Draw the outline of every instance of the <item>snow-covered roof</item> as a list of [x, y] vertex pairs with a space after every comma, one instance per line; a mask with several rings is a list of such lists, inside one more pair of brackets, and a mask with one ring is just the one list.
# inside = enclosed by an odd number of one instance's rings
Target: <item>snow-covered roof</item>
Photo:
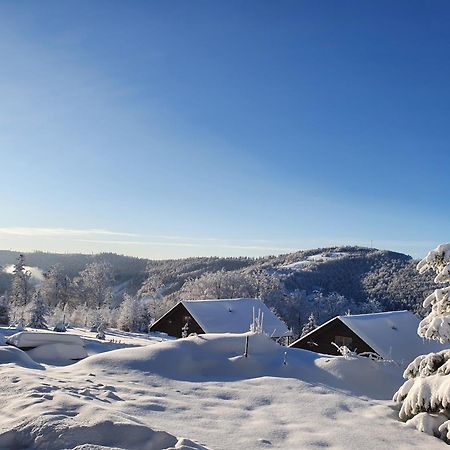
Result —
[[252, 298], [240, 298], [238, 299], [191, 300], [185, 300], [181, 302], [205, 332], [206, 333], [244, 333], [249, 331], [253, 318], [253, 314], [257, 315], [260, 310], [263, 314], [263, 331], [267, 334], [274, 337], [290, 336], [291, 332], [287, 327], [261, 300]]
[[384, 359], [392, 359], [398, 362], [409, 362], [419, 355], [439, 351], [446, 347], [436, 341], [425, 340], [418, 336], [417, 331], [420, 320], [418, 316], [409, 311], [393, 311], [387, 312], [370, 314], [339, 316], [339, 319], [353, 331], [357, 334]]
[[412, 361], [416, 356], [442, 350], [446, 347], [436, 341], [425, 340], [418, 336], [417, 331], [420, 320], [418, 316], [409, 311], [392, 311], [388, 312], [366, 314], [338, 316], [334, 318], [317, 328], [307, 335], [302, 337], [302, 339], [336, 319], [341, 321], [379, 354], [382, 358], [392, 360], [402, 364]]

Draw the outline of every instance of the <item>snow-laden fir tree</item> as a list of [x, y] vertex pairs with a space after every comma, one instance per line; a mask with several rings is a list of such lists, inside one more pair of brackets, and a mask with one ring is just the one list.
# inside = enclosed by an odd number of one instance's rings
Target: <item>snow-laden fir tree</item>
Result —
[[105, 340], [106, 339], [105, 332], [106, 326], [104, 321], [101, 321], [97, 327], [97, 331], [96, 338], [101, 340]]
[[12, 287], [11, 292], [10, 301], [15, 310], [15, 317], [20, 327], [24, 327], [25, 317], [25, 309], [31, 299], [31, 288], [30, 283], [31, 273], [25, 268], [25, 258], [23, 254], [20, 254], [18, 258], [17, 262], [14, 266]]
[[[394, 395], [394, 401], [398, 402], [401, 406], [399, 418], [420, 430], [439, 437], [449, 443], [450, 439], [450, 350], [444, 350], [437, 353], [419, 356], [405, 369], [404, 376], [407, 380]], [[420, 273], [430, 270], [436, 272], [435, 284], [448, 284], [437, 289], [425, 299], [424, 304], [425, 309], [431, 307], [431, 312], [419, 323], [418, 334], [425, 338], [438, 340], [442, 343], [450, 343], [450, 279], [450, 244], [442, 244], [430, 252], [417, 266]]]
[[303, 327], [301, 332], [301, 336], [303, 336], [309, 333], [314, 330], [317, 326], [316, 319], [314, 313], [311, 313], [309, 317], [308, 316], [308, 320], [306, 323]]
[[6, 295], [1, 297], [0, 298], [0, 325], [9, 325], [9, 301]]
[[46, 316], [48, 313], [48, 308], [43, 299], [41, 295], [39, 289], [34, 293], [32, 301], [30, 305], [28, 327], [42, 329], [47, 329]]

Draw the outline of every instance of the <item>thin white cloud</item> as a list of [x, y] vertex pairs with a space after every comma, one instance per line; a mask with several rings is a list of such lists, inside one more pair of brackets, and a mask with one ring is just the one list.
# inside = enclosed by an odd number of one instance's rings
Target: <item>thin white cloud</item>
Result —
[[[159, 241], [151, 240], [153, 241], [141, 240], [112, 240], [90, 239], [76, 239], [79, 242], [114, 245], [150, 246], [158, 246], [185, 247], [204, 248], [205, 244], [181, 241]], [[227, 249], [249, 250], [272, 251], [276, 251], [285, 252], [292, 251], [292, 248], [284, 248], [268, 246], [236, 244], [230, 243], [217, 243], [212, 245], [212, 249], [216, 248]]]
[[35, 237], [73, 237], [90, 235], [103, 236], [126, 236], [130, 237], [137, 236], [136, 234], [111, 231], [112, 230], [96, 229], [78, 229], [56, 228], [19, 227], [4, 227], [0, 229], [0, 235], [12, 236]]

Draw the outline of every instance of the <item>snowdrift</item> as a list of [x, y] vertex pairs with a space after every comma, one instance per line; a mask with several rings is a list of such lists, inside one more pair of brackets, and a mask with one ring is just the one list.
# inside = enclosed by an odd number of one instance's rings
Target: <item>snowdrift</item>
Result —
[[[8, 351], [8, 364], [0, 364], [0, 384], [5, 387], [1, 397], [7, 408], [7, 414], [0, 414], [0, 448], [10, 449], [135, 450], [142, 449], [160, 450], [249, 449], [273, 448], [278, 450], [331, 448], [344, 449], [373, 450], [392, 448], [410, 450], [416, 448], [438, 449], [442, 442], [411, 430], [393, 419], [395, 415], [389, 399], [399, 383], [401, 372], [397, 367], [360, 358], [329, 357], [302, 350], [281, 347], [265, 336], [249, 334], [249, 356], [243, 356], [246, 335], [219, 334], [198, 336], [142, 347], [117, 350], [89, 357], [72, 365], [60, 367], [40, 366], [32, 361], [25, 352], [13, 347], [0, 347]], [[178, 438], [185, 435], [194, 441]]]
[[44, 369], [41, 365], [37, 363], [25, 352], [17, 348], [8, 346], [0, 346], [0, 364], [12, 364], [26, 368], [33, 369]]
[[[170, 379], [188, 381], [223, 381], [249, 379], [268, 376], [272, 377], [295, 378], [316, 384], [320, 383], [359, 395], [382, 399], [390, 399], [401, 381], [401, 372], [395, 365], [375, 362], [365, 358], [348, 358], [320, 355], [304, 350], [287, 348], [279, 345], [265, 335], [245, 333], [240, 335], [232, 334], [212, 334], [193, 336], [187, 338], [139, 348], [120, 350], [93, 356], [74, 365], [75, 370], [95, 371], [102, 370], [111, 373], [120, 373], [134, 371], [159, 375]], [[243, 356], [246, 336], [249, 337], [249, 357]]]
[[41, 331], [22, 331], [8, 337], [6, 340], [7, 343], [20, 349], [27, 350], [27, 356], [37, 363], [50, 363], [52, 364], [69, 363], [74, 360], [79, 360], [87, 357], [88, 355], [81, 338], [76, 335], [61, 333], [56, 333]]
[[32, 348], [49, 344], [60, 344], [83, 346], [83, 340], [77, 335], [62, 333], [42, 331], [22, 331], [10, 336], [6, 339], [7, 343], [19, 348]]

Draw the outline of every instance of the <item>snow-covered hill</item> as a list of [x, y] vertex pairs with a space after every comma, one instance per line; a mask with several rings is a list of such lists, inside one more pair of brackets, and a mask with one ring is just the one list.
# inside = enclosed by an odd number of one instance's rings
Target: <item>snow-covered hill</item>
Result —
[[[250, 335], [249, 357], [243, 357], [245, 335], [224, 335], [196, 336], [169, 342], [147, 341], [148, 345], [126, 348], [93, 355], [80, 362], [65, 367], [25, 364], [23, 351], [0, 346], [0, 374], [3, 402], [8, 406], [0, 420], [0, 447], [12, 449], [109, 448], [135, 449], [198, 448], [206, 447], [212, 450], [333, 448], [342, 449], [426, 448], [431, 449], [445, 448], [441, 441], [407, 428], [399, 421], [390, 398], [402, 381], [398, 367], [359, 358], [328, 357], [301, 350], [282, 347], [261, 335]], [[175, 436], [186, 436], [195, 442], [178, 440]]]

